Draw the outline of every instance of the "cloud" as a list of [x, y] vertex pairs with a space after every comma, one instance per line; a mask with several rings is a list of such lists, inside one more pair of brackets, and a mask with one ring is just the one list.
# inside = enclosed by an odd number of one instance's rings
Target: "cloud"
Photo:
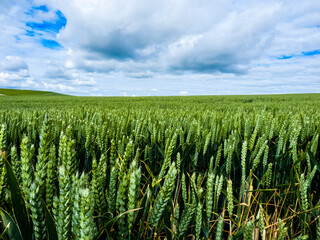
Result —
[[158, 68], [151, 71], [172, 71], [184, 73], [185, 71], [200, 72], [221, 72], [242, 73], [246, 70], [243, 66], [259, 56], [267, 44], [266, 39], [270, 38], [269, 34], [280, 14], [280, 4], [274, 2], [261, 4], [255, 4], [250, 8], [238, 12], [233, 6], [231, 1], [212, 0], [203, 0], [198, 3], [188, 0], [178, 2], [173, 0], [165, 2], [159, 0], [151, 2], [143, 0], [123, 1], [96, 1], [88, 3], [87, 1], [49, 1], [51, 6], [61, 10], [69, 21], [65, 28], [59, 32], [59, 40], [63, 46], [71, 47], [76, 51], [86, 51], [88, 55], [97, 54], [94, 56], [102, 61], [106, 59], [121, 62], [131, 60], [145, 63], [145, 71], [149, 70], [152, 65]]
[[47, 89], [51, 91], [55, 91], [62, 92], [67, 93], [65, 92], [74, 93], [80, 93], [83, 91], [79, 88], [76, 88], [76, 87], [65, 84], [60, 83], [42, 82], [44, 89]]
[[21, 57], [17, 56], [6, 56], [5, 59], [0, 62], [0, 69], [2, 69], [8, 71], [15, 71], [26, 70], [28, 69], [28, 65], [27, 64]]
[[76, 77], [73, 81], [72, 79], [72, 83], [75, 85], [82, 86], [95, 86], [96, 82], [91, 76], [89, 79], [86, 79], [79, 77], [77, 79]]
[[150, 78], [154, 76], [154, 73], [150, 71], [146, 70], [148, 71], [140, 72], [129, 73], [128, 76], [134, 78]]
[[188, 93], [188, 91], [180, 91], [179, 94], [182, 95], [187, 95]]
[[[59, 9], [68, 20], [67, 25], [58, 33], [58, 42], [64, 47], [71, 48], [75, 55], [82, 56], [77, 61], [76, 67], [82, 70], [90, 72], [105, 72], [116, 71], [127, 72], [134, 78], [146, 71], [176, 74], [195, 73], [214, 73], [218, 72], [240, 74], [246, 74], [250, 63], [267, 53], [274, 47], [273, 43], [284, 38], [283, 27], [291, 24], [293, 18], [298, 24], [303, 24], [299, 18], [302, 14], [298, 12], [293, 16], [286, 11], [294, 12], [294, 4], [289, 4], [285, 1], [264, 1], [258, 2], [248, 1], [244, 4], [236, 4], [231, 1], [212, 0], [202, 0], [197, 3], [191, 0], [177, 1], [172, 0], [165, 2], [158, 0], [151, 3], [145, 0], [121, 1], [110, 1], [102, 0], [89, 2], [82, 0], [73, 0], [66, 2], [61, 0], [53, 1], [37, 1], [41, 4], [47, 4], [53, 9]], [[305, 4], [306, 11], [310, 11], [311, 6]], [[311, 20], [315, 22], [317, 18], [316, 14]], [[282, 55], [287, 56], [285, 52], [282, 49]], [[139, 69], [135, 70], [137, 65], [141, 65]]]
[[71, 77], [63, 67], [58, 66], [50, 65], [48, 69], [46, 71], [44, 75], [45, 78], [56, 79], [62, 79], [69, 80]]
[[[260, 1], [202, 0], [197, 1], [187, 0], [150, 1], [144, 0], [96, 0], [92, 1], [80, 0], [20, 0], [8, 1], [0, 1], [0, 23], [2, 27], [0, 38], [0, 69], [2, 81], [16, 86], [19, 81], [24, 82], [37, 81], [37, 87], [80, 95], [98, 94], [111, 95], [176, 95], [186, 91], [188, 95], [207, 94], [230, 94], [314, 91], [320, 92], [318, 67], [319, 63], [320, 21], [320, 3], [310, 0], [303, 1], [293, 0], [264, 0]], [[13, 59], [5, 59], [9, 55]]]
[[15, 56], [7, 56], [1, 61], [0, 59], [0, 85], [7, 86], [11, 86], [9, 85], [22, 87], [29, 86], [35, 86], [33, 78], [31, 77], [29, 73], [29, 69], [27, 64], [21, 57]]
[[31, 77], [30, 76], [19, 73], [20, 72], [16, 73], [0, 72], [0, 86], [6, 87], [21, 88], [35, 88], [39, 87], [39, 84]]
[[218, 22], [205, 32], [200, 35], [184, 37], [177, 42], [170, 44], [168, 54], [164, 58], [170, 63], [169, 67], [174, 70], [182, 71], [203, 72], [220, 72], [241, 74], [246, 72], [248, 65], [254, 60], [260, 57], [269, 44], [270, 35], [273, 29], [272, 26], [278, 17], [279, 11], [279, 5], [275, 4], [263, 9], [261, 6], [254, 7], [243, 12], [234, 12], [227, 16], [222, 22]]

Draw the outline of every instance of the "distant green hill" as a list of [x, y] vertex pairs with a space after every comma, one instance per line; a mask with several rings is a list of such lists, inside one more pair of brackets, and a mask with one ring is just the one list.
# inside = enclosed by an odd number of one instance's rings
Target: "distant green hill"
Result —
[[1, 95], [10, 96], [32, 96], [36, 95], [53, 96], [57, 96], [62, 95], [64, 94], [54, 93], [56, 92], [43, 91], [25, 90], [14, 89], [10, 89], [0, 88], [0, 97]]

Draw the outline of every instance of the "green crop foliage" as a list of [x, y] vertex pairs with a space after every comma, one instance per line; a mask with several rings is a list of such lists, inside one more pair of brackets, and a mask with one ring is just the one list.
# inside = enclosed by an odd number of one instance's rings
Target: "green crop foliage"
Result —
[[320, 239], [319, 205], [320, 197], [320, 149], [319, 145], [320, 121], [320, 94], [253, 96], [217, 96], [109, 98], [61, 96], [49, 96], [44, 93], [31, 96], [2, 96], [0, 107], [0, 201], [1, 223], [11, 223], [0, 227], [0, 238], [9, 240], [13, 236], [22, 236], [27, 239], [76, 239], [227, 239]]

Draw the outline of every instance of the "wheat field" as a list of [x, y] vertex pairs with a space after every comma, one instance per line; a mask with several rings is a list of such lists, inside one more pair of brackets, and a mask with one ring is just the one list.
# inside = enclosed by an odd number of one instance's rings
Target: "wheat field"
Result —
[[101, 98], [57, 96], [2, 97], [0, 107], [0, 210], [1, 220], [0, 235], [2, 239], [204, 239], [315, 239], [320, 240], [320, 220], [319, 216], [320, 198], [320, 158], [319, 145], [320, 121], [319, 94], [303, 95], [170, 97], [132, 98]]

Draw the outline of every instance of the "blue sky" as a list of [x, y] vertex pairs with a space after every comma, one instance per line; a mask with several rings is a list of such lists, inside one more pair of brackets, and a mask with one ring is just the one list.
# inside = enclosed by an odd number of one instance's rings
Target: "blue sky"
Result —
[[0, 87], [46, 90], [76, 95], [97, 96], [144, 96], [177, 95], [247, 94], [304, 93], [315, 92], [320, 93], [320, 2], [309, 0], [304, 1], [288, 0], [235, 1], [229, 0], [180, 0], [156, 1], [140, 0], [89, 0], [1, 0], [0, 5], [0, 23], [2, 27], [0, 38]]

